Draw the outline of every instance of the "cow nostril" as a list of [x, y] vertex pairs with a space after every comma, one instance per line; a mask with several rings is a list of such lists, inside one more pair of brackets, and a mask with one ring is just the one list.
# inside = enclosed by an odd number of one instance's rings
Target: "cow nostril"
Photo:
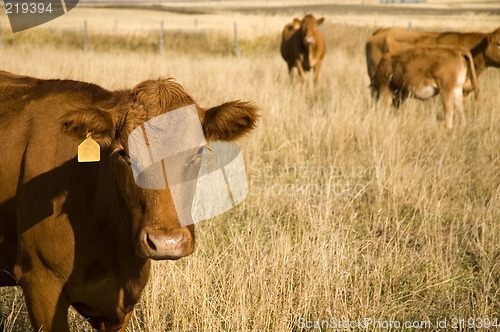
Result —
[[149, 236], [149, 234], [147, 234], [146, 237], [147, 244], [148, 244], [150, 248], [154, 251], [158, 250], [157, 249], [156, 245], [151, 240]]

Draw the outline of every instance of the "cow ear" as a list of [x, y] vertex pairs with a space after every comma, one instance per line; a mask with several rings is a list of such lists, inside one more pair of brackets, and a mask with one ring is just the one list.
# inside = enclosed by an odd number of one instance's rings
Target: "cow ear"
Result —
[[300, 29], [301, 24], [301, 20], [297, 18], [294, 18], [293, 23], [293, 28], [296, 30]]
[[110, 144], [114, 136], [115, 128], [115, 122], [110, 114], [103, 110], [77, 110], [66, 113], [61, 119], [62, 129], [64, 133], [82, 141], [86, 138], [87, 133], [91, 134], [93, 139], [98, 142], [102, 146], [106, 146]]
[[324, 21], [324, 20], [323, 16], [321, 19], [320, 17], [317, 21], [317, 26], [321, 25]]
[[232, 101], [206, 110], [202, 127], [206, 138], [209, 141], [233, 141], [242, 137], [256, 127], [256, 123], [259, 117], [257, 107], [251, 103], [242, 101]]

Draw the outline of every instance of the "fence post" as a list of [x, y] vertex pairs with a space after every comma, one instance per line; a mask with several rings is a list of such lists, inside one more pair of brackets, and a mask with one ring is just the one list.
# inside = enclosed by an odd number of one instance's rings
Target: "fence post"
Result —
[[240, 51], [238, 39], [237, 24], [236, 20], [235, 22], [234, 20], [234, 53], [237, 57], [238, 56], [240, 55]]
[[412, 30], [412, 23], [413, 22], [409, 21], [408, 26], [408, 30]]
[[4, 48], [3, 47], [3, 33], [2, 29], [3, 31], [1, 24], [0, 25], [0, 49]]
[[83, 46], [83, 50], [86, 51], [88, 50], [88, 33], [87, 20], [84, 20], [84, 35]]
[[159, 53], [162, 54], [163, 54], [164, 46], [164, 23], [162, 19], [161, 21], [160, 28], [159, 45]]

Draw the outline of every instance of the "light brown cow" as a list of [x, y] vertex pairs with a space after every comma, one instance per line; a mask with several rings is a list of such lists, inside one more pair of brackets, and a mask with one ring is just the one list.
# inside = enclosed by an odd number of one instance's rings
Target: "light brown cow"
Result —
[[[179, 220], [170, 190], [142, 189], [135, 184], [132, 171], [127, 138], [132, 131], [154, 117], [188, 105], [195, 105], [206, 140], [231, 141], [240, 138], [254, 128], [258, 116], [256, 107], [246, 102], [234, 101], [210, 108], [201, 108], [172, 78], [143, 81], [130, 90], [110, 91], [89, 83], [66, 80], [44, 80], [0, 71], [0, 150], [3, 156], [0, 171], [0, 286], [20, 285], [25, 296], [28, 312], [35, 331], [69, 331], [67, 316], [69, 306], [73, 306], [98, 331], [124, 331], [133, 309], [148, 279], [151, 259], [176, 259], [192, 254], [194, 246], [194, 226], [179, 227]], [[88, 132], [99, 143], [101, 160], [95, 163], [77, 163], [77, 148]]]
[[280, 51], [283, 58], [287, 63], [290, 75], [292, 75], [292, 69], [296, 66], [304, 86], [307, 81], [307, 77], [306, 72], [312, 69], [314, 70], [314, 83], [317, 83], [322, 63], [326, 50], [323, 34], [319, 31], [318, 26], [324, 22], [324, 18], [316, 19], [313, 15], [308, 14], [301, 20], [295, 18], [292, 23], [287, 24], [284, 29], [282, 35], [282, 39]]
[[[397, 28], [383, 28], [374, 32], [365, 45], [366, 57], [368, 73], [372, 88], [374, 81], [375, 75], [378, 66], [384, 54], [397, 52], [415, 46], [435, 45], [462, 46], [468, 49], [473, 56], [477, 77], [484, 71], [486, 67], [500, 67], [500, 27], [490, 33], [482, 33], [472, 32], [468, 33], [450, 32], [438, 33], [440, 32], [410, 31]], [[466, 94], [472, 91], [472, 86], [469, 78], [464, 88]]]
[[381, 60], [374, 77], [374, 85], [375, 95], [381, 99], [387, 110], [395, 100], [398, 106], [409, 96], [420, 99], [428, 99], [440, 93], [443, 103], [447, 129], [452, 127], [454, 106], [458, 109], [463, 123], [465, 123], [462, 100], [463, 96], [463, 87], [466, 81], [467, 73], [470, 72], [473, 88], [477, 86], [476, 77], [472, 57], [468, 49], [461, 47], [429, 46], [419, 46], [393, 53], [386, 53]]

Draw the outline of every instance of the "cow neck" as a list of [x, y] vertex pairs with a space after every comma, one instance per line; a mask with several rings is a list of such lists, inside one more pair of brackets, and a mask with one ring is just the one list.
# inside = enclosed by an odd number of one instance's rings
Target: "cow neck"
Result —
[[315, 45], [311, 44], [309, 44], [307, 48], [308, 50], [308, 55], [309, 67], [312, 68], [315, 66], [317, 57], [316, 58]]
[[119, 237], [132, 237], [132, 219], [126, 202], [121, 191], [114, 165], [112, 156], [108, 153], [104, 152], [108, 156], [104, 158], [105, 166], [98, 169], [96, 190], [93, 204], [96, 208], [96, 213], [98, 217], [95, 220], [100, 228], [104, 226], [112, 232], [116, 232]]

